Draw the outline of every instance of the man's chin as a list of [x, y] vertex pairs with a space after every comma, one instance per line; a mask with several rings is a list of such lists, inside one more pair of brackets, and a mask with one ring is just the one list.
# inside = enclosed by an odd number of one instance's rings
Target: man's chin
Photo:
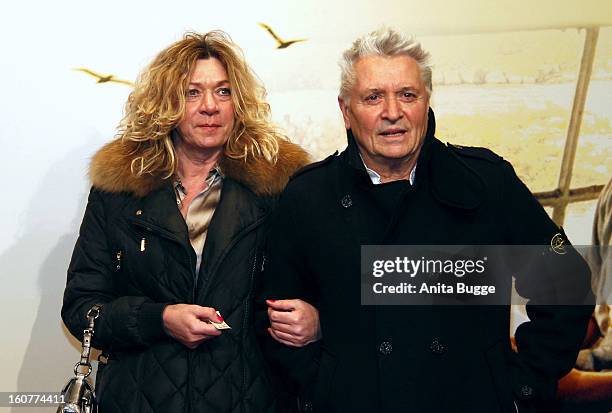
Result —
[[391, 148], [387, 147], [377, 153], [379, 157], [384, 159], [395, 160], [408, 159], [413, 157], [417, 153], [411, 149], [401, 148]]

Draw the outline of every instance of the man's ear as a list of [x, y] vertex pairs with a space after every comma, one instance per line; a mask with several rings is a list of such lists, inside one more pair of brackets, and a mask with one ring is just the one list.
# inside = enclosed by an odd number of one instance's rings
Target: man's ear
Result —
[[349, 116], [348, 115], [349, 108], [348, 105], [342, 97], [338, 96], [338, 102], [340, 109], [341, 110], [346, 130], [351, 129]]

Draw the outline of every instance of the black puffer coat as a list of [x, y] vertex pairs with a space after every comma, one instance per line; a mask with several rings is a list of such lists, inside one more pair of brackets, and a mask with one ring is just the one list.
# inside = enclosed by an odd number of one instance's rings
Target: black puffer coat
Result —
[[[305, 153], [295, 146], [283, 141], [277, 166], [271, 167], [263, 162], [248, 164], [226, 160], [221, 166], [225, 176], [220, 200], [209, 228], [200, 271], [195, 273], [196, 256], [190, 244], [185, 223], [176, 204], [174, 191], [169, 183], [153, 177], [136, 178], [129, 173], [129, 148], [118, 140], [101, 149], [94, 159], [91, 170], [93, 187], [69, 268], [61, 317], [73, 335], [81, 339], [86, 323], [86, 313], [93, 304], [100, 303], [103, 307], [95, 327], [94, 346], [110, 354], [108, 363], [97, 376], [97, 388], [102, 412], [267, 412], [275, 409], [264, 365], [254, 336], [251, 292], [262, 264], [261, 246], [272, 195], [281, 190], [292, 172], [307, 161]], [[166, 334], [163, 328], [162, 313], [165, 306], [173, 303], [191, 303], [218, 309], [232, 329], [191, 351]]]

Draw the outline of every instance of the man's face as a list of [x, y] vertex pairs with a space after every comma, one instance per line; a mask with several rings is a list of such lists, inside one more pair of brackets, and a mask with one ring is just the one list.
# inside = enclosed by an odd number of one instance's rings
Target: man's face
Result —
[[349, 95], [349, 101], [345, 102], [339, 97], [339, 102], [346, 128], [352, 130], [365, 163], [370, 167], [392, 163], [417, 157], [426, 134], [429, 102], [429, 95], [423, 82], [417, 62], [409, 56], [400, 55], [392, 57], [369, 56], [359, 59], [355, 65], [356, 81]]
[[216, 57], [208, 59], [201, 59], [197, 61], [190, 78], [186, 94], [185, 114], [178, 126], [183, 142], [189, 149], [204, 151], [221, 151], [234, 126], [234, 107], [231, 95], [231, 89], [227, 73], [222, 63]]

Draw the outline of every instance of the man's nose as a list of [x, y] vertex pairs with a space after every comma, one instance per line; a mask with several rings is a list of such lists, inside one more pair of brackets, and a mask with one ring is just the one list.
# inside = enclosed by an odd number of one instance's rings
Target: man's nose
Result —
[[402, 112], [399, 103], [395, 97], [391, 97], [384, 100], [384, 106], [383, 117], [388, 120], [393, 122], [399, 120], [402, 116]]
[[218, 113], [218, 107], [216, 99], [213, 92], [208, 91], [203, 94], [200, 103], [200, 109], [199, 107], [200, 112], [208, 115], [212, 115]]

